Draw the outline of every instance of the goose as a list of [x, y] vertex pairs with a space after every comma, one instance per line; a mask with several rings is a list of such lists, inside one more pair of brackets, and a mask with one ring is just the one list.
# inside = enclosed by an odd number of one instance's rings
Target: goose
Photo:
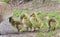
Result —
[[[9, 21], [13, 27], [17, 28], [18, 32], [21, 31], [22, 27], [23, 29], [23, 25], [22, 21], [19, 20], [19, 21], [15, 19], [12, 17], [11, 18], [10, 16]], [[18, 18], [17, 17], [17, 19], [18, 19]]]
[[37, 18], [37, 16], [35, 12], [34, 11], [31, 15], [30, 21], [31, 19], [32, 27], [34, 28], [34, 32], [35, 31], [37, 27], [39, 31], [41, 27], [41, 20]]
[[27, 32], [29, 29], [29, 27], [31, 32], [32, 27], [32, 22], [31, 24], [30, 19], [27, 13], [23, 14], [24, 23], [26, 24], [26, 26]]
[[56, 19], [52, 17], [53, 18], [49, 18], [49, 16], [46, 16], [46, 21], [49, 27], [48, 32], [51, 30], [55, 31], [53, 30], [55, 30], [57, 26], [57, 22]]
[[6, 20], [11, 16], [13, 15], [12, 8], [10, 5], [4, 2], [0, 2], [0, 23], [5, 20]]

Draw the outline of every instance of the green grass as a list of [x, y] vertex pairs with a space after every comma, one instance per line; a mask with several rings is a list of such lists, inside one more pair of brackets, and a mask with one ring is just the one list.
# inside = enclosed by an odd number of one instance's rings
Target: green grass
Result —
[[59, 1], [60, 3], [60, 0], [58, 0]]
[[[42, 11], [37, 11], [37, 17], [41, 19], [45, 19], [43, 17], [47, 16], [51, 18], [53, 18], [54, 17], [57, 21], [59, 23], [58, 27], [60, 28], [60, 17], [58, 12], [54, 12], [50, 13], [51, 12], [46, 13], [40, 12]], [[47, 21], [43, 20], [43, 27], [41, 28], [46, 28], [47, 27], [46, 22]]]
[[32, 3], [36, 2], [34, 1], [36, 0], [32, 0]]
[[42, 29], [43, 29], [47, 28], [47, 24], [44, 20], [43, 23]]
[[20, 15], [20, 11], [15, 9], [12, 11], [14, 12], [13, 15], [14, 16], [18, 17]]
[[55, 33], [54, 31], [51, 31], [47, 33], [39, 32], [37, 32], [37, 37], [50, 37], [56, 34]]
[[[38, 10], [36, 12], [38, 18], [42, 20], [43, 18], [44, 19], [45, 16], [49, 16], [51, 19], [53, 17], [57, 19], [55, 20], [57, 20], [59, 24], [58, 28], [60, 28], [60, 17], [58, 12], [54, 12], [50, 13], [51, 12], [45, 13], [42, 12]], [[13, 11], [13, 15], [14, 17], [18, 17], [27, 12], [28, 12], [28, 8], [26, 7], [21, 8], [23, 9], [18, 10], [14, 9]], [[46, 28], [47, 26], [46, 22], [47, 21], [43, 20], [43, 25], [42, 28]]]
[[2, 0], [2, 1], [7, 3], [9, 0]]
[[[36, 13], [38, 18], [42, 20], [43, 19], [45, 19], [42, 17], [49, 16], [51, 19], [52, 17], [56, 18], [57, 22], [58, 20], [59, 26], [58, 26], [60, 29], [60, 17], [58, 12], [54, 12], [50, 13], [51, 12], [45, 13], [44, 13], [39, 10], [37, 10]], [[23, 9], [18, 10], [14, 9], [13, 12], [13, 16], [18, 17], [22, 15], [24, 13], [28, 12], [28, 8], [26, 7], [21, 8]], [[47, 22], [43, 20], [43, 25], [44, 23], [43, 28], [45, 28], [47, 26], [46, 23]]]
[[18, 17], [22, 15], [23, 13], [27, 13], [28, 12], [28, 8], [24, 7], [23, 8], [19, 10], [15, 9], [13, 11], [13, 15], [14, 17]]
[[47, 33], [46, 37], [50, 37], [54, 35], [56, 33], [53, 31], [51, 31]]
[[37, 32], [37, 37], [44, 37], [43, 33], [41, 32]]

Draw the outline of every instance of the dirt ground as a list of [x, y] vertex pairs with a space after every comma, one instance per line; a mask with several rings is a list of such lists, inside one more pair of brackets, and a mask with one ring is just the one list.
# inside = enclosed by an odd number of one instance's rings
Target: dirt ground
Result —
[[[37, 32], [27, 32], [23, 33], [17, 34], [12, 34], [4, 35], [0, 35], [0, 37], [37, 37]], [[50, 36], [49, 37], [60, 37], [60, 29], [56, 29], [58, 30], [52, 31], [55, 33]], [[47, 32], [44, 32], [43, 35], [39, 36], [42, 37], [48, 37], [48, 34]]]

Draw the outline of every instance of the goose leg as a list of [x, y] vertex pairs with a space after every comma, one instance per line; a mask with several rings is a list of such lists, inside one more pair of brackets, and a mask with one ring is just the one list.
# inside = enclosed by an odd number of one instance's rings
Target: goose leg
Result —
[[26, 27], [26, 28], [28, 32], [28, 27]]
[[36, 31], [36, 27], [34, 27], [34, 33]]
[[16, 27], [19, 33], [20, 30], [17, 24]]
[[51, 29], [51, 25], [49, 25], [48, 33]]

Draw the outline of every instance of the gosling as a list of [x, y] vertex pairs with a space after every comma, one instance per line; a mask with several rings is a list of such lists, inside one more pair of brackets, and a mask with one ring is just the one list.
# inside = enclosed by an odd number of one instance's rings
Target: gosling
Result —
[[51, 30], [55, 30], [57, 26], [57, 22], [56, 19], [52, 18], [46, 17], [46, 21], [49, 27], [48, 32]]
[[24, 22], [26, 25], [27, 32], [29, 29], [29, 27], [31, 32], [32, 28], [32, 23], [30, 21], [29, 17], [27, 13], [24, 13], [26, 14], [22, 14], [24, 15], [22, 16], [24, 20]]
[[22, 29], [23, 25], [24, 24], [20, 22], [22, 21], [17, 21], [12, 18], [14, 17], [11, 17], [10, 16], [9, 21], [12, 25], [13, 27], [17, 28], [18, 32]]
[[38, 18], [35, 12], [34, 11], [31, 15], [31, 19], [30, 19], [35, 32], [36, 29], [37, 27], [39, 31], [41, 27], [41, 20], [39, 19]]

